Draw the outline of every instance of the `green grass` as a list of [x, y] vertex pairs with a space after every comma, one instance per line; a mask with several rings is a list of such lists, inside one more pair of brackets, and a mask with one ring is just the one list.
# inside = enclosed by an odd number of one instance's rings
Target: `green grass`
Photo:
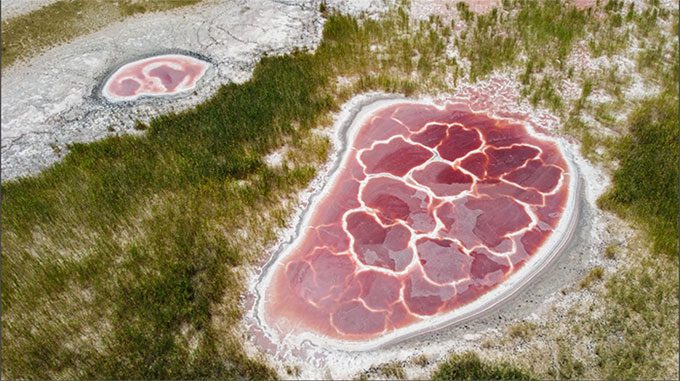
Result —
[[[604, 20], [594, 26], [593, 31], [599, 38], [590, 39], [588, 42], [591, 54], [595, 57], [606, 55], [610, 57], [626, 48], [630, 44], [632, 31], [632, 21], [636, 16], [635, 8], [633, 3], [626, 4], [624, 1], [614, 0], [610, 0], [606, 2], [602, 8], [606, 15]], [[603, 36], [607, 36], [607, 38], [600, 38]]]
[[[678, 330], [677, 308], [678, 204], [678, 96], [677, 92], [678, 64], [677, 42], [670, 43], [657, 21], [661, 18], [672, 21], [671, 35], [677, 34], [678, 15], [661, 10], [653, 1], [644, 11], [615, 0], [599, 5], [605, 12], [604, 18], [594, 22], [587, 12], [565, 11], [555, 20], [568, 20], [575, 25], [571, 31], [564, 31], [559, 21], [552, 25], [541, 21], [561, 4], [545, 2], [546, 15], [540, 7], [519, 10], [526, 24], [508, 32], [508, 36], [524, 31], [541, 31], [525, 49], [525, 55], [535, 58], [525, 62], [515, 59], [514, 66], [524, 70], [519, 79], [523, 86], [520, 92], [536, 105], [544, 106], [565, 117], [564, 131], [580, 140], [584, 156], [613, 170], [613, 186], [599, 201], [600, 206], [617, 214], [642, 230], [638, 247], [628, 254], [617, 251], [616, 260], [627, 260], [623, 270], [606, 276], [600, 267], [595, 269], [582, 281], [585, 286], [603, 278], [604, 289], [598, 290], [598, 301], [589, 309], [598, 308], [602, 313], [596, 320], [589, 314], [581, 319], [566, 318], [560, 323], [570, 326], [571, 337], [563, 337], [552, 332], [545, 332], [551, 339], [539, 338], [538, 351], [545, 351], [542, 341], [559, 339], [559, 343], [538, 365], [535, 358], [516, 357], [543, 378], [601, 378], [614, 379], [677, 378]], [[558, 57], [572, 48], [575, 43], [587, 35], [591, 56], [623, 54], [634, 39], [641, 42], [642, 51], [637, 55], [637, 70], [647, 82], [658, 84], [662, 90], [660, 95], [643, 101], [625, 99], [622, 89], [630, 85], [630, 78], [620, 75], [615, 68], [603, 73], [574, 73], [557, 62]], [[582, 96], [571, 104], [559, 101], [544, 83], [547, 77], [554, 84], [575, 74], [582, 76]], [[489, 46], [486, 55], [479, 53], [471, 62], [481, 63], [481, 75], [505, 67], [507, 60], [494, 60], [502, 55], [501, 46]], [[603, 137], [581, 119], [588, 114], [619, 137]], [[615, 101], [594, 106], [587, 98], [596, 89], [612, 96]], [[595, 346], [594, 358], [572, 349], [579, 342], [593, 342]], [[623, 124], [613, 115], [631, 109], [635, 110]], [[518, 2], [504, 1], [505, 10], [517, 9]], [[519, 44], [535, 37], [529, 33], [517, 39]], [[614, 252], [608, 248], [606, 258], [614, 258]], [[491, 27], [504, 29], [500, 21]], [[604, 149], [604, 154], [595, 153], [598, 148]], [[544, 49], [545, 44], [559, 49]], [[507, 24], [513, 17], [503, 18]]]
[[605, 258], [610, 259], [615, 259], [620, 249], [617, 245], [608, 245], [605, 250], [604, 254]]
[[581, 359], [577, 358], [567, 340], [557, 340], [556, 359], [556, 365], [547, 372], [551, 379], [583, 379], [584, 375], [585, 367]]
[[[540, 70], [547, 64], [561, 68], [561, 64], [570, 52], [575, 40], [584, 36], [589, 25], [588, 11], [580, 11], [572, 6], [556, 0], [541, 1], [533, 0], [516, 0], [503, 2], [508, 10], [518, 10], [513, 16], [496, 9], [486, 14], [474, 15], [463, 12], [463, 18], [473, 28], [456, 42], [461, 55], [470, 61], [471, 67], [470, 77], [473, 81], [486, 76], [495, 70], [514, 66], [520, 52], [525, 54], [524, 63]], [[529, 77], [533, 70], [529, 70]]]
[[607, 309], [604, 320], [593, 323], [591, 334], [596, 340], [597, 363], [602, 375], [609, 379], [654, 378], [667, 374], [669, 378], [676, 378], [678, 347], [678, 219], [678, 97], [677, 88], [670, 87], [656, 97], [643, 101], [634, 111], [627, 122], [629, 133], [611, 145], [612, 155], [619, 164], [613, 174], [613, 186], [598, 201], [601, 206], [642, 227], [641, 244], [643, 248], [632, 253], [635, 257], [630, 266], [607, 281], [606, 292]]
[[422, 368], [426, 367], [430, 362], [429, 358], [426, 355], [422, 354], [417, 356], [412, 360], [413, 364], [414, 364]]
[[678, 222], [677, 218], [678, 202], [678, 122], [677, 93], [670, 92], [644, 102], [634, 111], [629, 120], [629, 134], [617, 142], [613, 147], [613, 155], [620, 165], [613, 173], [613, 187], [598, 201], [601, 207], [615, 212], [621, 216], [635, 221], [644, 227], [653, 246], [653, 250], [674, 257], [678, 257]]
[[452, 355], [448, 360], [442, 363], [432, 376], [432, 380], [436, 381], [453, 380], [533, 380], [537, 378], [529, 373], [521, 369], [515, 367], [505, 362], [494, 362], [482, 361], [476, 353], [472, 352], [464, 352], [464, 353]]
[[[262, 224], [257, 210], [274, 212], [281, 198], [300, 190], [314, 177], [314, 155], [309, 155], [305, 164], [293, 168], [271, 169], [262, 164], [262, 155], [289, 140], [293, 144], [307, 140], [309, 128], [335, 105], [321, 90], [327, 82], [324, 66], [312, 55], [300, 52], [288, 56], [264, 59], [256, 69], [252, 80], [242, 85], [225, 86], [216, 97], [195, 109], [181, 114], [168, 115], [152, 121], [145, 137], [115, 137], [91, 144], [73, 146], [65, 160], [36, 177], [2, 184], [3, 208], [3, 370], [5, 377], [54, 378], [181, 378], [218, 377], [273, 378], [273, 370], [244, 356], [231, 329], [240, 317], [239, 296], [242, 291], [241, 280], [231, 269], [259, 256], [265, 240], [272, 240], [275, 220]], [[234, 238], [236, 230], [250, 230], [249, 240]], [[321, 148], [315, 161], [324, 160], [327, 149]]]
[[100, 29], [107, 25], [133, 15], [147, 12], [168, 10], [197, 3], [201, 0], [158, 0], [136, 1], [127, 0], [115, 2], [106, 0], [60, 0], [23, 15], [4, 20], [1, 27], [2, 33], [2, 68], [8, 67], [17, 61], [40, 53], [48, 48], [58, 44], [67, 42], [77, 37]]

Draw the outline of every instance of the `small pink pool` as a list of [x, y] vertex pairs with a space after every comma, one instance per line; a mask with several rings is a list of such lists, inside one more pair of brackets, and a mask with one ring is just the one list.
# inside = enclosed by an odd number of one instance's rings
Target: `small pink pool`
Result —
[[574, 173], [556, 142], [533, 134], [523, 125], [472, 111], [464, 104], [449, 104], [443, 109], [420, 103], [398, 102], [375, 111], [357, 126], [339, 168], [303, 222], [300, 234], [264, 278], [264, 321], [282, 335], [305, 334], [348, 342], [367, 342], [388, 336], [395, 337], [442, 321], [491, 293], [523, 268], [531, 258], [555, 247], [547, 243], [566, 234], [562, 224], [571, 213]]
[[123, 66], [110, 76], [103, 88], [102, 93], [105, 98], [112, 102], [134, 100], [142, 96], [163, 96], [172, 95], [194, 89], [197, 83], [209, 67], [209, 63], [190, 56], [173, 54], [152, 57], [132, 62]]

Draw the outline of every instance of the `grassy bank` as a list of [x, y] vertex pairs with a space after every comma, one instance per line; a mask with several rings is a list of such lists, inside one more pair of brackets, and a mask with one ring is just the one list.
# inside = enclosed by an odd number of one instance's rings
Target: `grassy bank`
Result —
[[127, 17], [142, 13], [168, 10], [197, 3], [201, 0], [155, 0], [137, 1], [125, 0], [116, 2], [105, 0], [60, 0], [30, 12], [2, 21], [2, 68], [8, 67], [19, 60], [28, 58], [58, 44], [67, 42], [79, 36], [95, 31], [115, 22], [120, 21]]
[[[657, 52], [662, 33], [649, 22], [655, 16], [636, 9], [625, 24], [630, 11], [625, 4], [602, 5], [605, 18], [596, 21], [588, 11], [578, 11], [560, 2], [523, 1], [505, 2], [503, 9], [484, 16], [466, 14], [463, 30], [454, 32], [455, 23], [436, 17], [416, 23], [403, 8], [395, 8], [378, 21], [329, 13], [321, 44], [314, 53], [299, 51], [284, 56], [263, 58], [248, 83], [222, 87], [214, 97], [192, 110], [153, 119], [142, 137], [112, 137], [95, 143], [74, 145], [63, 161], [34, 177], [3, 183], [2, 238], [3, 376], [7, 378], [117, 378], [168, 379], [191, 378], [260, 379], [277, 377], [274, 371], [259, 359], [246, 357], [236, 327], [241, 318], [242, 268], [258, 260], [287, 219], [293, 197], [308, 184], [327, 155], [328, 141], [315, 135], [315, 128], [328, 124], [329, 116], [347, 98], [370, 89], [414, 94], [453, 90], [459, 81], [481, 79], [497, 71], [517, 70], [522, 93], [536, 105], [550, 108], [566, 119], [564, 132], [589, 144], [586, 152], [602, 162], [622, 164], [614, 172], [614, 189], [600, 202], [644, 229], [655, 250], [643, 245], [641, 258], [618, 276], [607, 279], [602, 304], [610, 315], [583, 328], [599, 348], [595, 357], [574, 361], [568, 339], [545, 354], [559, 361], [552, 369], [535, 369], [539, 377], [661, 377], [672, 374], [672, 338], [678, 335], [671, 307], [678, 304], [671, 280], [677, 269], [671, 236], [678, 224], [669, 221], [671, 210], [677, 210], [677, 167], [671, 168], [677, 157], [677, 127], [670, 101], [678, 95], [665, 90], [660, 99], [627, 103], [619, 95], [627, 84], [609, 81], [609, 73], [578, 72], [562, 63], [576, 45], [590, 37], [630, 33], [630, 41], [595, 39], [589, 51], [600, 56], [621, 52], [633, 39], [644, 40], [647, 53], [666, 55], [667, 46]], [[452, 357], [434, 376], [532, 378], [528, 371], [505, 364], [484, 363], [470, 354]], [[638, 110], [626, 121], [616, 122], [588, 97], [595, 91], [611, 95], [610, 110], [626, 106]], [[566, 99], [555, 84], [569, 77], [584, 84], [581, 99]], [[645, 81], [665, 83], [678, 69], [663, 60], [657, 70], [645, 71]], [[585, 115], [597, 117], [621, 138], [604, 138], [582, 120]], [[265, 166], [264, 155], [285, 145], [289, 151], [282, 167]], [[645, 335], [658, 334], [657, 351], [634, 349]], [[446, 46], [458, 45], [458, 60], [446, 54]], [[564, 320], [575, 328], [583, 321]], [[508, 31], [503, 40], [497, 40], [501, 30]], [[670, 308], [655, 308], [656, 303], [665, 303]], [[604, 147], [609, 154], [597, 154]]]

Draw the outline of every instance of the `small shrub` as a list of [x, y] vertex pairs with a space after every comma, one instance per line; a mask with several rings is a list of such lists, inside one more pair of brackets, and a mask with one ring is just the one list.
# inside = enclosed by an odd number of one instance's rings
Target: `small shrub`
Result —
[[616, 256], [619, 250], [618, 245], [609, 245], [605, 248], [604, 256], [608, 259], [614, 259]]
[[417, 356], [413, 359], [413, 363], [418, 366], [423, 367], [427, 367], [425, 366], [429, 365], [429, 360], [427, 356], [423, 354]]
[[290, 376], [299, 377], [301, 372], [300, 366], [298, 365], [286, 365], [285, 368], [286, 374]]
[[598, 281], [602, 279], [604, 275], [604, 270], [601, 266], [597, 266], [590, 271], [587, 276], [583, 278], [580, 283], [580, 287], [583, 289], [588, 287], [593, 283]]
[[383, 365], [379, 367], [379, 373], [386, 378], [391, 379], [405, 379], [406, 377], [403, 365], [398, 362], [391, 362]]

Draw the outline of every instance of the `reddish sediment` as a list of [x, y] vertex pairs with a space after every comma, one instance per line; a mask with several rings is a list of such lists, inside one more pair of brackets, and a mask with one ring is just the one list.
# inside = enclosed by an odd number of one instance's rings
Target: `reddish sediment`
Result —
[[133, 62], [125, 65], [112, 74], [106, 82], [102, 91], [106, 98], [113, 101], [133, 100], [143, 95], [152, 96], [158, 96], [171, 95], [194, 88], [207, 69], [209, 64], [201, 60], [189, 56], [179, 55], [163, 55]]
[[542, 248], [562, 220], [569, 194], [569, 167], [556, 143], [531, 135], [523, 125], [473, 112], [463, 104], [450, 104], [443, 109], [423, 104], [399, 103], [378, 110], [357, 129], [333, 181], [314, 205], [300, 235], [282, 258], [278, 259], [265, 290], [264, 310], [267, 323], [284, 333], [307, 332], [340, 340], [357, 341], [368, 340], [457, 309], [478, 299], [501, 284]]

